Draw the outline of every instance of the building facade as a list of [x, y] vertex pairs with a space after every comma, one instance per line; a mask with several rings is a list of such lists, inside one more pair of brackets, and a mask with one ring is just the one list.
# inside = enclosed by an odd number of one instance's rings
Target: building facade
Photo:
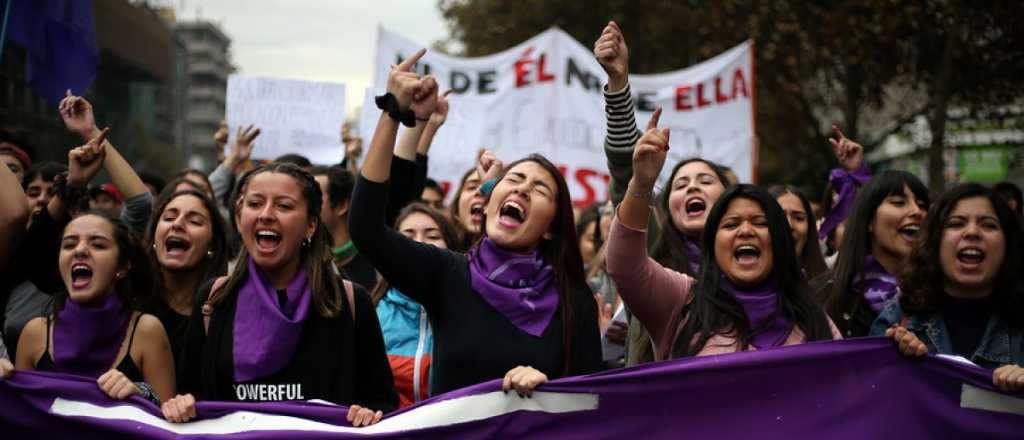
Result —
[[217, 152], [213, 136], [225, 115], [227, 76], [235, 70], [230, 62], [229, 51], [231, 41], [216, 24], [208, 21], [195, 21], [193, 22], [179, 22], [174, 25], [175, 34], [185, 51], [184, 73], [187, 78], [188, 86], [185, 90], [188, 110], [187, 117], [183, 119], [186, 135], [184, 141], [189, 153], [188, 166], [201, 169], [209, 170], [216, 166]]

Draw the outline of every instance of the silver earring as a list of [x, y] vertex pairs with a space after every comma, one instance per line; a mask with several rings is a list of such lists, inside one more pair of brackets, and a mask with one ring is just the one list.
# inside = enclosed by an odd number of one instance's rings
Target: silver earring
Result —
[[307, 237], [303, 240], [302, 245], [303, 247], [307, 247], [310, 246], [311, 242], [311, 237]]
[[155, 250], [157, 246], [156, 243], [153, 243], [152, 246], [153, 249]]
[[214, 254], [212, 251], [213, 250], [208, 250], [206, 254], [207, 258], [212, 258]]

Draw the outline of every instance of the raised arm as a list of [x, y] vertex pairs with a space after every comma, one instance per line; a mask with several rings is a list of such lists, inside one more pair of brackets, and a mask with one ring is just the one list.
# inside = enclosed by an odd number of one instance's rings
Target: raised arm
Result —
[[609, 186], [609, 192], [613, 205], [617, 206], [622, 200], [626, 187], [632, 176], [632, 156], [633, 148], [641, 134], [636, 125], [634, 106], [628, 81], [628, 48], [620, 28], [615, 22], [609, 22], [594, 45], [594, 54], [608, 76], [608, 83], [604, 90], [606, 108], [607, 124], [605, 143], [605, 151], [612, 180]]
[[[72, 95], [69, 90], [59, 106], [60, 114], [68, 130], [77, 135], [84, 141], [88, 141], [99, 136], [101, 130], [96, 126], [92, 105], [82, 97]], [[108, 140], [104, 137], [105, 157], [103, 165], [111, 177], [113, 183], [127, 199], [144, 193], [148, 193], [148, 189], [129, 163], [125, 160]]]
[[[350, 233], [357, 248], [392, 285], [429, 309], [436, 305], [439, 293], [435, 287], [439, 274], [443, 273], [445, 266], [457, 258], [456, 254], [429, 245], [418, 243], [396, 232], [385, 224], [386, 203], [393, 151], [398, 126], [398, 121], [387, 113], [382, 112], [353, 193], [349, 218]], [[436, 81], [429, 77], [422, 78], [409, 70], [426, 51], [422, 50], [393, 69], [388, 81], [388, 91], [397, 101], [397, 112], [403, 113], [411, 110], [419, 117], [426, 118], [432, 110], [432, 101], [436, 101]]]
[[607, 270], [624, 302], [649, 331], [656, 345], [660, 347], [665, 340], [674, 336], [673, 329], [668, 328], [682, 304], [689, 300], [694, 279], [686, 275], [663, 267], [648, 256], [646, 245], [646, 230], [650, 214], [654, 184], [664, 164], [668, 149], [669, 129], [658, 129], [657, 125], [661, 112], [660, 108], [654, 112], [645, 133], [638, 143], [633, 156], [633, 175], [624, 198], [613, 221], [607, 244]]
[[30, 213], [25, 194], [21, 185], [16, 176], [8, 167], [0, 165], [0, 206], [4, 207], [0, 212], [0, 268], [5, 267], [15, 249], [15, 238], [24, 232]]

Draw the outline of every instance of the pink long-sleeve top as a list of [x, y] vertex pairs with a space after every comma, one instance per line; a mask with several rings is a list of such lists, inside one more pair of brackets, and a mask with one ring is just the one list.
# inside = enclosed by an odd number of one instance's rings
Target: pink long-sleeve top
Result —
[[[646, 327], [654, 344], [656, 360], [669, 360], [684, 321], [675, 319], [681, 312], [683, 307], [692, 300], [695, 279], [687, 275], [664, 267], [648, 256], [646, 245], [646, 231], [634, 229], [620, 223], [617, 215], [613, 220], [608, 239], [607, 270], [622, 298], [630, 310]], [[721, 354], [739, 351], [739, 343], [734, 334], [714, 334], [696, 356]], [[795, 326], [783, 345], [803, 344], [805, 338], [803, 331]], [[828, 320], [834, 339], [842, 339], [841, 334], [834, 324]], [[750, 345], [749, 350], [757, 349]]]

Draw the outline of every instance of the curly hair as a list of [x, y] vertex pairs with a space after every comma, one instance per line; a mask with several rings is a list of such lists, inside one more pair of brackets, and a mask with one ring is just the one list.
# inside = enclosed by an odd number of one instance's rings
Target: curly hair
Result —
[[947, 277], [940, 263], [940, 248], [945, 225], [952, 211], [960, 201], [972, 198], [984, 198], [990, 202], [1000, 223], [1005, 239], [1005, 254], [997, 275], [992, 293], [993, 309], [1014, 328], [1024, 325], [1024, 272], [1020, 271], [1015, 262], [1020, 262], [1024, 258], [1022, 232], [1020, 222], [1002, 197], [992, 190], [978, 184], [970, 183], [960, 185], [946, 192], [933, 206], [925, 219], [917, 247], [912, 251], [900, 276], [900, 306], [905, 314], [931, 313], [940, 309], [945, 294], [944, 283]]

